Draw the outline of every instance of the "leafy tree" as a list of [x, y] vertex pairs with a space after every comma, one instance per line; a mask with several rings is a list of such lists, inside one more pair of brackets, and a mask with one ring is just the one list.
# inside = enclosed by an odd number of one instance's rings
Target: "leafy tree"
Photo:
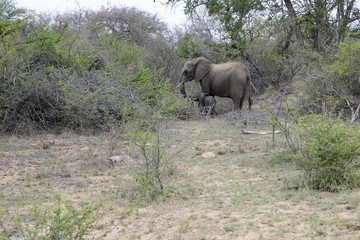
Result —
[[25, 15], [26, 11], [20, 8], [16, 8], [13, 0], [0, 0], [0, 51], [1, 57], [5, 56], [15, 45], [20, 42], [16, 39], [16, 32], [20, 30], [24, 22], [23, 19]]
[[15, 6], [15, 1], [13, 0], [0, 0], [0, 17], [2, 20], [6, 19], [10, 20], [14, 20], [20, 17], [26, 13], [26, 10], [23, 8], [19, 8]]
[[230, 40], [234, 42], [239, 42], [242, 46], [245, 42], [245, 30], [244, 26], [248, 21], [252, 13], [257, 11], [261, 11], [265, 9], [262, 1], [256, 0], [223, 0], [219, 1], [215, 0], [168, 0], [168, 4], [172, 3], [173, 4], [179, 2], [186, 2], [185, 13], [192, 15], [195, 14], [199, 7], [205, 7], [208, 12], [209, 16], [213, 16], [220, 21]]
[[[140, 10], [135, 8], [121, 7], [114, 7], [110, 6], [97, 11], [86, 11], [85, 16], [83, 21], [78, 21], [75, 26], [80, 26], [85, 23], [92, 34], [92, 37], [97, 38], [106, 33], [111, 34], [114, 36], [120, 37], [124, 36], [129, 37], [137, 44], [141, 46], [146, 45], [146, 41], [154, 34], [163, 33], [167, 26], [156, 17], [158, 16]], [[70, 19], [76, 19], [74, 15]], [[79, 13], [75, 14], [79, 16]]]
[[[195, 14], [201, 7], [206, 9], [209, 15], [217, 19], [221, 23], [222, 27], [231, 43], [231, 48], [236, 49], [240, 49], [249, 44], [249, 38], [253, 37], [247, 31], [252, 24], [259, 18], [271, 20], [276, 17], [279, 22], [283, 22], [287, 24], [287, 28], [286, 41], [287, 45], [291, 43], [293, 34], [296, 36], [296, 43], [298, 47], [303, 47], [310, 46], [318, 51], [322, 51], [327, 47], [336, 42], [338, 43], [343, 40], [347, 33], [351, 30], [360, 31], [355, 23], [360, 21], [359, 9], [356, 5], [354, 0], [313, 0], [299, 1], [289, 0], [279, 1], [235, 0], [222, 1], [208, 0], [168, 0], [167, 3], [172, 4], [179, 2], [185, 3], [185, 12], [191, 16]], [[247, 56], [242, 51], [240, 55]]]
[[318, 51], [322, 51], [336, 41], [338, 43], [343, 40], [347, 32], [356, 25], [351, 23], [359, 22], [360, 18], [359, 11], [355, 4], [355, 0], [351, 0], [347, 1], [343, 0], [312, 0], [300, 1], [284, 0], [288, 17], [291, 19], [289, 27], [295, 31], [298, 46], [303, 46], [306, 40], [312, 47]]

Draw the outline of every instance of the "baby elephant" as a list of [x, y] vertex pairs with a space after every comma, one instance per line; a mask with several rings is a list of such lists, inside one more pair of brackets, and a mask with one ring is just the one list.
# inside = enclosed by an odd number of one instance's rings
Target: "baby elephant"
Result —
[[196, 93], [191, 96], [190, 96], [192, 100], [200, 102], [198, 104], [198, 106], [200, 109], [201, 114], [206, 115], [214, 114], [215, 112], [216, 101], [214, 97], [206, 93]]

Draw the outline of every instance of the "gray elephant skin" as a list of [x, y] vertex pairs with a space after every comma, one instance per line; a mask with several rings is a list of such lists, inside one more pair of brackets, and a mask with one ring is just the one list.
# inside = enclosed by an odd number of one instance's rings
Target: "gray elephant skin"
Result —
[[216, 101], [214, 96], [210, 96], [209, 94], [205, 93], [196, 93], [192, 95], [189, 97], [193, 100], [198, 102], [198, 107], [200, 108], [200, 112], [205, 115], [215, 114]]
[[240, 111], [247, 94], [249, 97], [249, 109], [251, 109], [252, 99], [251, 101], [250, 95], [251, 77], [248, 68], [243, 64], [239, 62], [231, 62], [220, 64], [214, 64], [204, 57], [199, 57], [199, 58], [186, 62], [182, 70], [180, 80], [182, 87], [181, 92], [186, 97], [186, 93], [184, 85], [185, 82], [195, 80], [196, 82], [200, 82], [201, 88], [201, 92], [209, 94], [211, 96], [215, 96], [231, 98], [233, 101], [235, 110], [240, 109]]

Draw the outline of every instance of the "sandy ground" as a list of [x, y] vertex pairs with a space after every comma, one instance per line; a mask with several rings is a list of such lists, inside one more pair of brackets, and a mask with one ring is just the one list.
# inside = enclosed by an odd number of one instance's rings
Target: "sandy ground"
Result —
[[[229, 115], [210, 118], [183, 121], [179, 120], [168, 121], [165, 134], [171, 139], [167, 143], [171, 145], [166, 151], [167, 160], [172, 164], [170, 173], [163, 177], [169, 191], [168, 196], [149, 202], [142, 201], [138, 196], [138, 187], [134, 179], [135, 166], [141, 161], [141, 153], [122, 137], [122, 133], [81, 136], [70, 133], [63, 133], [59, 135], [46, 134], [16, 137], [2, 136], [0, 140], [0, 212], [1, 224], [0, 231], [6, 233], [4, 239], [23, 239], [14, 220], [18, 215], [25, 216], [34, 205], [42, 207], [53, 204], [56, 194], [60, 193], [63, 199], [79, 205], [83, 202], [103, 202], [98, 213], [101, 218], [89, 236], [98, 239], [297, 239], [360, 239], [360, 216], [359, 211], [360, 189], [338, 193], [321, 192], [303, 188], [292, 187], [302, 174], [289, 164], [273, 164], [269, 162], [275, 154], [283, 150], [285, 140], [278, 134], [274, 146], [271, 135], [242, 134], [243, 122]], [[246, 128], [253, 131], [271, 130], [268, 126], [260, 124], [249, 124]], [[24, 218], [23, 223], [31, 229], [31, 219]]]

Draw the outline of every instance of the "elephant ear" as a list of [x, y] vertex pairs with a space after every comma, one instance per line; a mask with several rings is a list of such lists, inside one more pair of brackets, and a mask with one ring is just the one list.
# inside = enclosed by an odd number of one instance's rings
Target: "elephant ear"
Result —
[[211, 62], [207, 59], [203, 57], [198, 57], [194, 62], [195, 66], [196, 64], [195, 81], [197, 82], [201, 81], [209, 72], [210, 70]]

